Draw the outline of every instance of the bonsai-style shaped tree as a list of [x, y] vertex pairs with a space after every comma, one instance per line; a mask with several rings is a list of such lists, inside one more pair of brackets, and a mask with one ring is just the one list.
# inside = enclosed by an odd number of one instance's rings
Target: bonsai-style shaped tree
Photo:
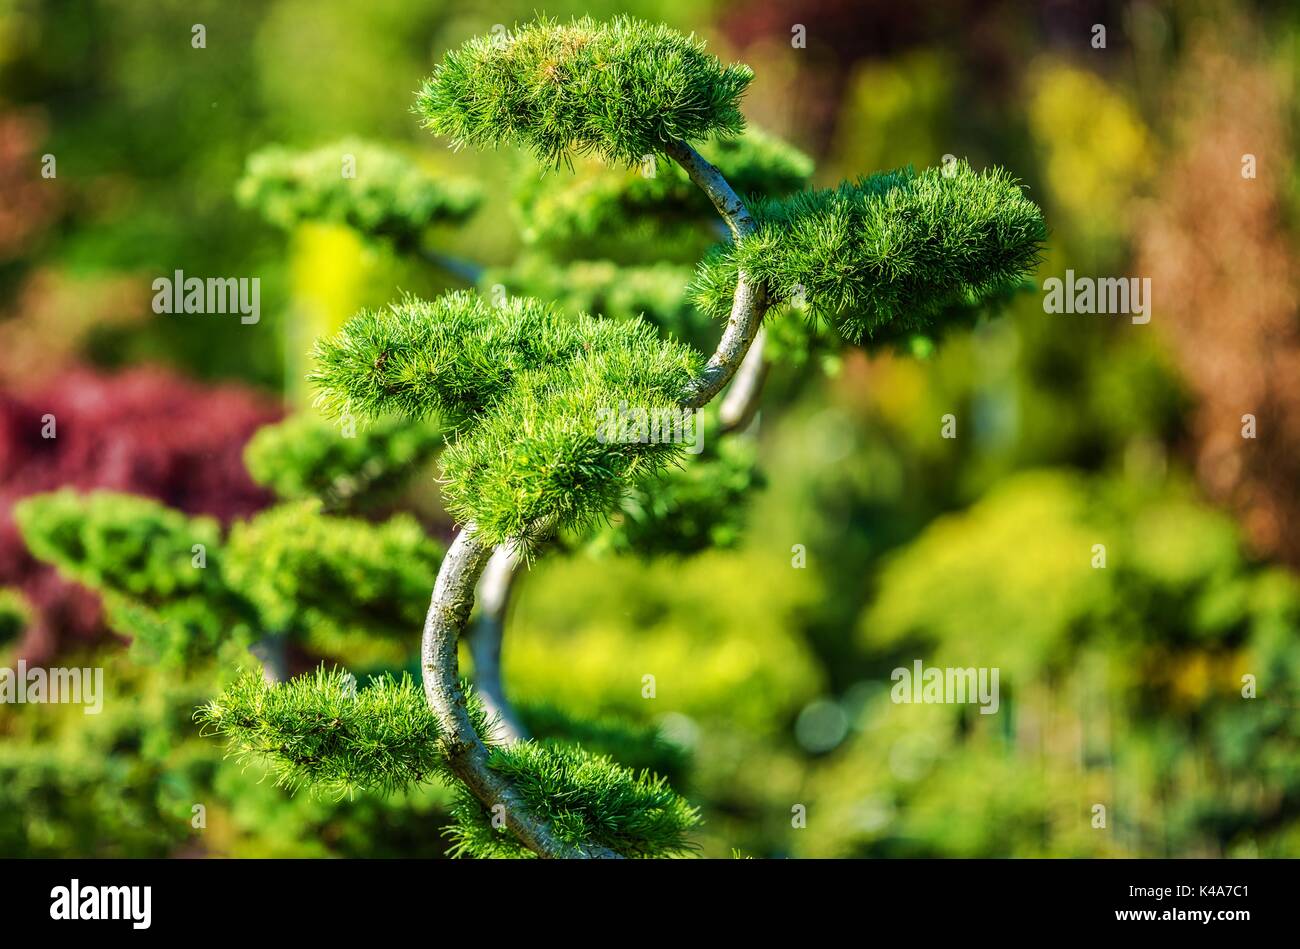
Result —
[[[1017, 286], [1034, 267], [1045, 232], [1041, 214], [1005, 172], [977, 173], [963, 162], [921, 172], [894, 170], [824, 190], [805, 190], [812, 165], [801, 154], [744, 128], [739, 104], [753, 73], [715, 59], [696, 39], [625, 17], [601, 24], [586, 18], [562, 24], [545, 19], [471, 42], [446, 57], [416, 97], [425, 125], [457, 147], [518, 145], [553, 167], [594, 158], [617, 169], [674, 163], [653, 177], [620, 173], [594, 177], [580, 201], [543, 182], [525, 194], [530, 239], [600, 242], [611, 225], [646, 211], [678, 227], [691, 224], [702, 200], [717, 212], [724, 240], [700, 263], [688, 295], [699, 312], [726, 321], [719, 343], [708, 358], [635, 314], [648, 311], [660, 326], [684, 318], [678, 294], [628, 291], [673, 279], [656, 266], [558, 269], [542, 255], [506, 274], [492, 274], [421, 247], [420, 231], [434, 220], [460, 220], [475, 206], [472, 190], [431, 182], [385, 152], [366, 153], [388, 170], [377, 189], [310, 188], [337, 149], [299, 158], [279, 150], [254, 161], [240, 195], [282, 223], [320, 216], [369, 232], [492, 291], [453, 290], [429, 302], [409, 295], [382, 310], [361, 312], [315, 349], [311, 378], [326, 417], [375, 421], [378, 485], [399, 481], [400, 459], [428, 457], [428, 434], [403, 441], [403, 424], [448, 438], [440, 457], [447, 509], [462, 527], [445, 553], [424, 546], [408, 522], [378, 527], [326, 515], [352, 508], [357, 458], [343, 458], [307, 423], [292, 421], [250, 448], [249, 464], [289, 502], [231, 531], [219, 576], [200, 581], [171, 575], [200, 527], [214, 549], [223, 543], [209, 525], [186, 525], [160, 510], [136, 511], [157, 535], [152, 541], [122, 521], [122, 499], [100, 499], [98, 515], [64, 495], [33, 500], [21, 517], [32, 549], [89, 582], [119, 593], [123, 626], [148, 629], [172, 651], [236, 625], [255, 649], [301, 628], [325, 655], [342, 655], [347, 636], [373, 612], [387, 628], [401, 625], [413, 579], [438, 564], [421, 643], [422, 690], [409, 678], [381, 677], [360, 690], [351, 675], [326, 671], [284, 682], [279, 674], [246, 674], [199, 714], [238, 754], [268, 762], [284, 784], [332, 792], [400, 789], [440, 776], [457, 788], [453, 853], [558, 857], [656, 856], [683, 851], [697, 812], [659, 777], [632, 771], [582, 746], [523, 738], [518, 726], [498, 731], [497, 717], [510, 715], [490, 669], [476, 669], [487, 704], [460, 679], [458, 653], [486, 567], [538, 556], [553, 537], [590, 534], [634, 495], [648, 503], [692, 466], [729, 463], [722, 456], [690, 458], [683, 443], [644, 423], [702, 410], [730, 386], [707, 437], [743, 427], [754, 409], [769, 358], [790, 350], [761, 346], [767, 314], [792, 309], [854, 344], [911, 343], [972, 314]], [[601, 299], [623, 319], [600, 318], [499, 290], [521, 286]], [[88, 561], [124, 536], [150, 582], [128, 569], [111, 578]], [[220, 595], [222, 621], [191, 607]], [[152, 558], [158, 537], [168, 539], [174, 557]], [[299, 498], [325, 495], [325, 510]]]
[[[516, 743], [510, 756], [494, 758], [458, 675], [457, 648], [474, 602], [475, 586], [495, 547], [515, 544], [527, 552], [553, 531], [595, 521], [613, 509], [630, 482], [679, 459], [679, 442], [605, 438], [609, 412], [625, 404], [652, 418], [706, 406], [733, 379], [772, 304], [796, 298], [854, 342], [885, 328], [922, 327], [937, 312], [965, 295], [1000, 288], [1033, 266], [1043, 234], [1041, 215], [1005, 174], [977, 175], [965, 166], [922, 173], [897, 172], [750, 207], [690, 143], [743, 130], [739, 102], [753, 74], [744, 66], [722, 64], [693, 39], [627, 18], [602, 25], [585, 19], [564, 25], [542, 20], [506, 36], [479, 39], [448, 55], [417, 96], [427, 127], [459, 146], [521, 145], [557, 165], [576, 152], [631, 166], [660, 153], [676, 162], [713, 203], [732, 239], [702, 264], [696, 298], [706, 311], [727, 317], [722, 339], [707, 361], [682, 344], [662, 340], [642, 323], [565, 317], [539, 301], [515, 298], [496, 304], [470, 293], [452, 293], [430, 303], [408, 298], [381, 312], [364, 312], [316, 349], [319, 404], [327, 414], [440, 416], [458, 432], [442, 459], [448, 508], [463, 526], [443, 560], [425, 623], [422, 646], [423, 685], [446, 768], [530, 850], [545, 856], [616, 856], [614, 843], [572, 834], [576, 822], [553, 820], [570, 772], [586, 765]], [[603, 815], [596, 808], [588, 827], [601, 825]]]

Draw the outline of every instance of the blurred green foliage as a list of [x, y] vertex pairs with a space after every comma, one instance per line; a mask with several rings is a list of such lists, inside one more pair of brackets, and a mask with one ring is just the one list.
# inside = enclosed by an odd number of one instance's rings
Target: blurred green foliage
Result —
[[30, 620], [31, 608], [19, 590], [0, 588], [0, 648], [7, 647], [19, 639]]
[[358, 140], [343, 140], [304, 153], [276, 146], [251, 155], [236, 192], [241, 205], [258, 210], [269, 222], [288, 230], [305, 221], [342, 224], [370, 236], [389, 238], [404, 246], [418, 243], [424, 231], [435, 223], [462, 221], [474, 211], [479, 201], [479, 190], [470, 182], [441, 182], [424, 173], [415, 163], [388, 149]]
[[176, 665], [213, 653], [226, 644], [249, 645], [254, 634], [254, 615], [243, 597], [232, 588], [218, 524], [214, 519], [189, 517], [150, 499], [104, 491], [83, 495], [68, 490], [27, 498], [18, 504], [13, 514], [32, 555], [57, 567], [65, 576], [101, 593], [115, 626], [132, 633], [137, 656]]
[[764, 486], [765, 479], [757, 464], [757, 449], [752, 440], [725, 436], [704, 417], [696, 417], [698, 451], [657, 475], [642, 478], [629, 487], [619, 502], [617, 517], [585, 541], [595, 552], [634, 553], [644, 557], [695, 553], [714, 548], [734, 548], [741, 540], [747, 520], [749, 495]]
[[379, 525], [357, 519], [322, 515], [317, 500], [281, 504], [233, 526], [228, 539], [229, 557], [227, 572], [230, 584], [256, 608], [263, 634], [298, 635], [317, 653], [361, 663], [400, 663], [412, 650], [411, 630], [420, 626], [443, 550], [409, 514], [397, 514]]
[[318, 499], [326, 512], [354, 512], [390, 502], [400, 493], [412, 476], [444, 444], [441, 428], [437, 423], [413, 424], [407, 420], [381, 419], [364, 426], [354, 421], [347, 430], [312, 413], [300, 413], [278, 424], [265, 426], [256, 432], [245, 449], [245, 462], [252, 477], [286, 501]]
[[[1234, 524], [1175, 485], [1159, 491], [1140, 481], [1041, 471], [1010, 478], [968, 511], [939, 519], [883, 569], [860, 627], [861, 643], [882, 669], [922, 654], [934, 666], [1000, 668], [1002, 710], [987, 718], [966, 705], [895, 705], [879, 678], [849, 692], [853, 736], [811, 784], [830, 832], [806, 838], [802, 853], [823, 855], [930, 856], [1021, 855], [1110, 856], [1128, 853], [1282, 855], [1295, 843], [1272, 819], [1300, 795], [1300, 764], [1277, 743], [1300, 724], [1290, 693], [1300, 662], [1293, 632], [1300, 619], [1300, 584], [1285, 571], [1253, 565], [1243, 555]], [[1093, 808], [1100, 803], [1108, 813], [1105, 827], [1092, 826]]]
[[[1035, 293], [1014, 294], [993, 322], [965, 320], [917, 360], [849, 352], [793, 309], [768, 321], [773, 367], [757, 429], [663, 474], [668, 486], [639, 488], [596, 547], [630, 551], [644, 513], [682, 530], [665, 557], [545, 557], [524, 574], [507, 629], [505, 685], [534, 733], [666, 775], [702, 812], [690, 836], [704, 854], [1022, 856], [1294, 855], [1297, 851], [1297, 594], [1291, 574], [1254, 561], [1235, 526], [1186, 485], [1186, 395], [1159, 332], [1044, 313]], [[665, 240], [641, 214], [602, 217], [626, 197], [581, 160], [537, 180], [534, 163], [431, 147], [401, 107], [445, 48], [533, 13], [504, 1], [471, 8], [396, 0], [356, 5], [277, 0], [254, 12], [214, 2], [131, 5], [17, 1], [0, 32], [0, 79], [7, 104], [47, 110], [46, 150], [59, 156], [59, 224], [0, 271], [7, 292], [30, 265], [80, 272], [262, 275], [265, 318], [256, 328], [169, 320], [97, 331], [88, 354], [106, 365], [165, 360], [201, 377], [237, 377], [275, 389], [302, 374], [299, 354], [340, 315], [385, 303], [394, 289], [442, 290], [445, 278], [334, 228], [300, 225], [286, 240], [235, 201], [248, 156], [277, 141], [304, 149], [349, 133], [394, 143], [432, 180], [486, 179], [481, 212], [454, 235], [456, 252], [491, 265], [479, 284], [625, 320], [641, 314], [678, 340], [708, 347], [716, 330], [680, 296], [688, 262], [717, 237], [706, 216]], [[821, 183], [903, 165], [936, 166], [947, 152], [1015, 173], [1052, 225], [1041, 274], [1128, 272], [1127, 245], [1145, 185], [1168, 156], [1161, 97], [1197, 12], [1161, 10], [1164, 44], [1134, 56], [1082, 59], [1012, 13], [983, 36], [999, 68], [974, 73], [964, 48], [937, 34], [915, 48], [867, 47], [825, 72], [827, 49], [765, 52], [784, 71], [751, 93], [744, 111], [797, 142], [816, 142], [803, 116], [836, 108]], [[230, 683], [226, 657], [201, 648], [185, 665], [135, 666], [110, 646], [60, 661], [104, 664], [110, 692], [100, 717], [69, 706], [7, 708], [0, 718], [0, 853], [11, 855], [441, 856], [448, 845], [429, 829], [448, 822], [449, 794], [436, 788], [336, 801], [282, 793], [257, 764], [222, 759], [220, 743], [199, 737], [191, 713]], [[378, 423], [345, 440], [305, 414], [253, 442], [248, 465], [284, 499], [302, 502], [241, 533], [249, 587], [292, 625], [338, 604], [337, 574], [308, 556], [322, 516], [385, 517], [441, 434]], [[143, 506], [105, 519], [102, 539], [67, 530], [53, 505], [44, 550], [53, 559], [112, 553], [82, 577], [104, 591], [123, 581], [110, 558], [128, 555], [148, 584], [110, 599], [110, 625], [167, 648], [197, 641], [147, 634], [164, 617], [211, 623], [180, 608], [197, 583], [224, 581], [233, 544], [203, 520]], [[927, 663], [1002, 667], [1002, 710], [991, 717], [963, 705], [893, 705], [888, 673], [920, 657]], [[602, 200], [556, 221], [608, 221], [563, 248], [504, 227], [520, 176], [537, 209], [553, 195], [596, 193]], [[554, 15], [622, 10], [719, 35], [699, 4], [552, 4]], [[348, 535], [377, 559], [395, 557], [399, 588], [436, 563], [424, 540], [396, 550], [358, 520]], [[1294, 70], [1295, 13], [1269, 21], [1272, 43], [1257, 54]], [[621, 181], [669, 200], [678, 182], [658, 163], [656, 180], [620, 170]], [[189, 569], [192, 544], [174, 532], [209, 538], [207, 574]], [[232, 590], [239, 605], [220, 642], [255, 608]], [[728, 31], [739, 48], [747, 14], [731, 10]], [[414, 639], [409, 619], [382, 613], [395, 634]], [[188, 45], [196, 21], [208, 25], [208, 50]], [[273, 581], [252, 563], [297, 565]], [[793, 88], [790, 116], [776, 105], [784, 82]], [[956, 416], [958, 438], [939, 437], [946, 413]], [[1107, 568], [1091, 567], [1095, 543], [1107, 544]], [[707, 521], [689, 516], [696, 502], [718, 505]], [[791, 807], [807, 805], [807, 827], [791, 827]], [[437, 224], [425, 235], [435, 247], [453, 243]], [[1258, 698], [1240, 695], [1245, 674], [1257, 676]], [[280, 516], [301, 538], [269, 535]], [[1108, 827], [1092, 827], [1094, 805], [1107, 806]], [[0, 638], [14, 611], [0, 595]]]

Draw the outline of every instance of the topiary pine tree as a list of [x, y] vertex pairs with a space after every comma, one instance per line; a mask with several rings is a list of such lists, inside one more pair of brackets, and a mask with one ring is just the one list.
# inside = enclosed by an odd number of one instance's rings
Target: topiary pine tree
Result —
[[[701, 408], [713, 400], [736, 374], [769, 308], [798, 295], [853, 343], [886, 329], [923, 329], [944, 308], [989, 294], [1019, 279], [1034, 265], [1044, 235], [1041, 214], [1000, 171], [979, 176], [964, 164], [918, 175], [899, 172], [755, 206], [755, 213], [690, 142], [742, 131], [739, 102], [753, 74], [743, 66], [721, 64], [692, 39], [624, 17], [603, 25], [585, 18], [565, 25], [543, 19], [503, 37], [475, 40], [447, 56], [416, 98], [426, 126], [460, 146], [519, 145], [554, 165], [585, 153], [628, 166], [660, 154], [674, 161], [712, 202], [732, 239], [702, 265], [697, 300], [728, 318], [722, 339], [709, 359], [633, 320], [615, 323], [585, 317], [568, 318], [536, 300], [514, 298], [497, 305], [469, 293], [454, 292], [430, 303], [408, 298], [383, 311], [361, 313], [316, 349], [318, 404], [326, 414], [441, 416], [456, 433], [441, 459], [448, 507], [463, 526], [443, 561], [425, 624], [422, 653], [424, 691], [448, 767], [475, 799], [462, 819], [499, 811], [508, 830], [528, 849], [545, 856], [633, 854], [649, 849], [593, 835], [604, 814], [556, 812], [552, 804], [577, 792], [571, 775], [526, 741], [509, 746], [509, 758], [490, 746], [458, 675], [457, 643], [465, 630], [478, 579], [496, 547], [516, 546], [528, 554], [556, 530], [580, 530], [610, 513], [632, 484], [680, 459], [681, 444], [648, 440], [612, 441], [601, 436], [601, 414], [618, 405], [634, 405], [650, 414]], [[464, 835], [463, 846], [481, 852], [489, 841]], [[658, 806], [686, 819], [688, 812], [656, 796]]]
[[[457, 146], [519, 146], [547, 167], [582, 165], [587, 197], [569, 201], [553, 176], [520, 189], [526, 237], [540, 250], [503, 273], [450, 263], [449, 271], [480, 280], [484, 293], [457, 290], [430, 301], [408, 296], [381, 310], [365, 310], [315, 348], [312, 376], [324, 416], [375, 419], [390, 434], [397, 418], [446, 433], [441, 463], [446, 505], [462, 527], [439, 562], [421, 639], [421, 689], [410, 679], [383, 676], [360, 690], [340, 671], [280, 683], [247, 674], [199, 713], [207, 727], [226, 737], [235, 753], [269, 763], [284, 784], [331, 793], [398, 789], [440, 777], [459, 790], [451, 832], [455, 853], [560, 857], [656, 856], [682, 851], [698, 814], [662, 780], [571, 743], [513, 738], [495, 731], [490, 708], [460, 678], [457, 655], [485, 568], [539, 555], [555, 538], [588, 539], [613, 516], [628, 545], [650, 549], [687, 523], [670, 547], [725, 542], [719, 512], [753, 483], [751, 464], [725, 450], [690, 460], [681, 441], [648, 437], [608, 438], [608, 415], [626, 406], [649, 418], [708, 408], [707, 441], [748, 421], [772, 358], [792, 357], [832, 327], [847, 345], [903, 344], [914, 349], [1007, 296], [1034, 267], [1044, 235], [1042, 216], [1008, 175], [955, 163], [940, 170], [887, 172], [825, 191], [805, 191], [812, 164], [795, 150], [745, 129], [739, 105], [753, 73], [717, 60], [694, 38], [625, 17], [608, 22], [538, 20], [513, 31], [471, 41], [445, 58], [416, 97], [425, 126]], [[232, 562], [222, 569], [261, 634], [296, 624], [328, 630], [315, 595], [328, 588], [343, 610], [382, 610], [399, 630], [415, 600], [406, 580], [377, 586], [364, 578], [387, 561], [341, 568], [324, 584], [297, 584], [287, 578], [315, 574], [310, 562], [346, 560], [353, 546], [319, 510], [288, 508], [267, 512], [269, 530], [241, 545], [238, 526], [221, 551]], [[333, 220], [448, 265], [422, 245], [424, 227], [470, 211], [399, 160], [378, 159], [387, 170], [359, 189], [337, 188], [337, 147], [304, 162], [282, 153], [251, 162], [242, 196], [281, 225], [309, 217]], [[552, 253], [564, 244], [583, 252], [610, 227], [635, 221], [665, 252], [704, 207], [717, 213], [724, 242], [706, 255], [693, 280], [676, 261], [570, 262], [561, 272]], [[289, 439], [264, 441], [265, 475], [288, 495], [320, 493], [359, 458], [295, 448], [310, 426]], [[721, 339], [707, 358], [684, 338], [699, 334], [688, 299], [704, 314], [726, 319]], [[299, 552], [275, 553], [260, 575], [240, 561], [287, 544]], [[536, 289], [551, 296], [562, 285], [565, 307], [507, 291]], [[785, 344], [763, 351], [764, 321]], [[808, 323], [776, 317], [780, 310], [803, 311]], [[621, 319], [590, 317], [604, 308]], [[611, 167], [592, 172], [589, 158]]]

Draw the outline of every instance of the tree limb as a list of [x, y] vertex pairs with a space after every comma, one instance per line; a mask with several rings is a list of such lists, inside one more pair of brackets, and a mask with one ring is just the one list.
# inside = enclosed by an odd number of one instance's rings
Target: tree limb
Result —
[[[443, 749], [452, 770], [479, 802], [490, 808], [502, 805], [507, 826], [525, 846], [544, 857], [620, 857], [608, 848], [591, 845], [579, 851], [556, 838], [549, 826], [529, 813], [509, 781], [489, 768], [489, 751], [471, 722], [459, 676], [458, 645], [473, 607], [476, 585], [494, 554], [492, 547], [477, 540], [474, 524], [466, 524], [451, 545], [441, 565], [425, 623], [422, 640], [422, 671], [426, 697], [441, 727]], [[703, 374], [689, 385], [678, 401], [687, 408], [699, 408], [711, 401], [736, 373], [758, 332], [768, 305], [764, 288], [750, 282], [742, 271], [738, 276], [729, 323]], [[665, 149], [708, 196], [737, 240], [751, 233], [755, 224], [746, 207], [719, 171], [683, 141], [670, 142]]]
[[450, 255], [425, 247], [420, 247], [416, 250], [420, 257], [427, 262], [472, 285], [477, 285], [482, 276], [485, 268], [477, 263]]
[[475, 687], [487, 710], [497, 721], [494, 737], [501, 741], [511, 742], [528, 737], [527, 731], [519, 721], [504, 692], [501, 674], [501, 653], [506, 614], [520, 556], [519, 548], [514, 545], [501, 545], [496, 548], [488, 562], [478, 583], [479, 616], [469, 640], [474, 666]]
[[[738, 273], [731, 312], [722, 338], [700, 377], [688, 389], [680, 400], [685, 408], [700, 408], [713, 399], [733, 377], [759, 331], [768, 306], [765, 288], [752, 282], [743, 271]], [[671, 141], [665, 147], [667, 154], [678, 162], [692, 180], [709, 198], [737, 241], [754, 232], [755, 223], [748, 209], [718, 169], [702, 157], [693, 147], [682, 141]]]
[[739, 239], [751, 233], [755, 226], [753, 219], [743, 201], [735, 192], [717, 167], [706, 160], [689, 144], [680, 140], [666, 142], [665, 150], [686, 172], [691, 179], [709, 198], [729, 229], [734, 239]]
[[719, 413], [722, 434], [745, 430], [757, 411], [762, 391], [771, 365], [765, 357], [765, 331], [760, 328], [734, 377], [733, 381], [720, 406]]
[[271, 685], [278, 684], [288, 679], [285, 635], [275, 634], [263, 637], [249, 647], [249, 652], [262, 663], [264, 680]]
[[474, 524], [466, 524], [448, 550], [440, 569], [423, 630], [421, 657], [425, 694], [442, 730], [441, 744], [452, 771], [484, 806], [495, 809], [500, 804], [506, 826], [522, 843], [540, 856], [551, 858], [578, 857], [616, 858], [620, 855], [603, 847], [590, 846], [579, 851], [555, 837], [548, 825], [533, 818], [508, 780], [489, 768], [489, 750], [473, 726], [459, 677], [457, 645], [473, 605], [475, 585], [492, 555], [492, 548], [476, 539]]

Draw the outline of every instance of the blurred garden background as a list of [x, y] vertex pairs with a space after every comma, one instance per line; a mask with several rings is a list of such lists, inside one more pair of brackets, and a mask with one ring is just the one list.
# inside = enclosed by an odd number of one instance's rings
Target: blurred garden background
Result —
[[[757, 421], [739, 438], [762, 474], [745, 467], [707, 548], [634, 553], [598, 544], [538, 560], [515, 584], [503, 654], [505, 690], [537, 733], [574, 716], [634, 760], [663, 772], [702, 812], [697, 851], [706, 857], [1297, 856], [1300, 851], [1300, 174], [1294, 155], [1300, 84], [1300, 11], [1262, 2], [877, 2], [873, 0], [586, 0], [545, 4], [550, 16], [631, 14], [705, 37], [716, 55], [755, 67], [746, 118], [815, 158], [814, 184], [954, 157], [1009, 170], [1043, 209], [1051, 236], [1035, 281], [997, 314], [910, 352], [829, 345], [814, 332], [772, 324], [773, 364]], [[415, 90], [449, 47], [534, 15], [536, 2], [108, 0], [0, 0], [0, 665], [104, 665], [107, 696], [100, 716], [66, 705], [0, 705], [0, 856], [443, 856], [444, 792], [336, 800], [289, 794], [200, 734], [190, 716], [234, 674], [227, 662], [143, 663], [108, 626], [99, 597], [30, 552], [12, 510], [23, 498], [65, 487], [139, 494], [229, 528], [272, 506], [274, 486], [249, 474], [244, 447], [263, 426], [312, 413], [306, 351], [359, 308], [467, 285], [453, 273], [346, 226], [317, 221], [276, 227], [239, 195], [249, 157], [275, 144], [302, 150], [352, 138], [388, 145], [435, 177], [475, 184], [482, 204], [466, 221], [434, 226], [428, 246], [490, 268], [480, 279], [621, 317], [653, 308], [671, 330], [710, 351], [719, 329], [684, 305], [679, 290], [713, 235], [705, 225], [671, 238], [632, 229], [570, 235], [560, 270], [554, 233], [531, 233], [546, 207], [536, 164], [515, 153], [452, 152], [410, 113]], [[155, 315], [151, 281], [174, 273], [260, 277], [261, 320]], [[1000, 668], [1001, 710], [890, 702], [890, 671], [913, 663]], [[1044, 313], [1041, 282], [1065, 274], [1151, 278], [1151, 320]], [[286, 660], [300, 673], [327, 657], [357, 671], [413, 669], [430, 572], [404, 648], [300, 648]], [[453, 533], [428, 459], [406, 488], [360, 518], [406, 512], [443, 542]], [[325, 581], [302, 595], [323, 611], [347, 591]], [[643, 284], [605, 279], [608, 262], [638, 265]], [[45, 414], [58, 418], [58, 438], [40, 437]]]

